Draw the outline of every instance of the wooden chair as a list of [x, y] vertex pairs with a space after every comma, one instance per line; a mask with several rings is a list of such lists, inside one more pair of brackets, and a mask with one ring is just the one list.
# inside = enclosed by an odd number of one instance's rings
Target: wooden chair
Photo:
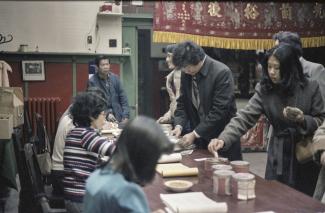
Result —
[[13, 140], [17, 166], [19, 178], [20, 185], [19, 196], [19, 203], [18, 212], [21, 213], [31, 213], [35, 212], [33, 205], [34, 202], [32, 194], [32, 189], [30, 181], [28, 180], [29, 178], [24, 150], [24, 145], [25, 141], [23, 133], [23, 131], [26, 131], [19, 128], [15, 128], [12, 136]]
[[[31, 184], [34, 198], [37, 203], [38, 211], [44, 213], [52, 213], [67, 212], [66, 209], [62, 208], [64, 205], [64, 199], [62, 198], [55, 198], [45, 191], [45, 186], [43, 181], [41, 172], [38, 164], [36, 152], [33, 144], [31, 143], [27, 143], [24, 147], [25, 156], [26, 160], [28, 174], [29, 176], [29, 180]], [[60, 208], [53, 208], [50, 206], [60, 206]]]
[[29, 141], [33, 134], [32, 126], [31, 123], [31, 119], [29, 113], [29, 106], [28, 101], [25, 100], [24, 103], [24, 116], [23, 133], [23, 142], [26, 143]]

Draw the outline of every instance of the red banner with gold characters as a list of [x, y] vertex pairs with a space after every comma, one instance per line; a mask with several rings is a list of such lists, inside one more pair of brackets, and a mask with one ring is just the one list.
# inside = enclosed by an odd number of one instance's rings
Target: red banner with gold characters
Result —
[[325, 46], [325, 3], [315, 2], [298, 2], [294, 3], [288, 2], [259, 2], [201, 1], [158, 1], [155, 6], [153, 42], [176, 43], [185, 40], [191, 40], [203, 46], [232, 49], [268, 49], [275, 45], [271, 35], [281, 31], [289, 31], [296, 32], [302, 37], [303, 47], [316, 47]]

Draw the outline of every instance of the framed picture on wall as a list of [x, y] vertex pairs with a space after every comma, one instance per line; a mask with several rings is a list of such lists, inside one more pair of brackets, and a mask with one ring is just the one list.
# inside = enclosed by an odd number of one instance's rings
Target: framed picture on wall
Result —
[[40, 60], [30, 60], [26, 61], [22, 61], [22, 67], [23, 81], [44, 81], [45, 79], [44, 61]]

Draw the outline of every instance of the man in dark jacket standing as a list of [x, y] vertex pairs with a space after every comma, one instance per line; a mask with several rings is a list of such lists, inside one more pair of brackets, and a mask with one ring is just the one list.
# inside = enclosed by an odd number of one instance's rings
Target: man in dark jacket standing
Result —
[[[178, 137], [182, 134], [182, 130], [188, 120], [193, 131], [184, 135], [182, 141], [183, 145], [190, 145], [194, 143], [201, 148], [206, 148], [210, 140], [219, 135], [230, 120], [236, 113], [236, 106], [234, 92], [234, 83], [231, 71], [226, 65], [207, 56], [202, 48], [196, 44], [190, 41], [179, 43], [173, 53], [173, 63], [177, 68], [182, 70], [181, 81], [180, 96], [177, 100], [177, 107], [175, 113], [175, 127], [172, 134]], [[240, 143], [234, 143], [232, 147], [226, 152], [220, 152], [219, 154], [232, 160], [237, 160], [242, 159]]]
[[88, 82], [88, 87], [96, 87], [102, 90], [105, 94], [108, 106], [107, 112], [108, 114], [108, 119], [111, 120], [117, 119], [116, 120], [123, 123], [129, 119], [129, 107], [127, 97], [123, 89], [119, 79], [117, 75], [113, 74], [110, 70], [110, 62], [108, 57], [104, 56], [99, 56], [95, 58], [95, 62], [98, 68], [98, 72], [91, 77]]

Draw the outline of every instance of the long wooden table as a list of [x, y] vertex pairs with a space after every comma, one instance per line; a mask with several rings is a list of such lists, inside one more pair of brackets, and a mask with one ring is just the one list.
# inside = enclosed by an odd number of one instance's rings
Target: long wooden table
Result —
[[163, 185], [164, 181], [175, 179], [182, 179], [194, 182], [194, 185], [190, 191], [195, 192], [203, 192], [208, 197], [218, 202], [226, 202], [228, 205], [228, 212], [233, 213], [237, 212], [244, 213], [250, 213], [262, 211], [273, 211], [279, 213], [300, 212], [298, 213], [307, 212], [325, 212], [325, 205], [318, 201], [277, 181], [268, 181], [256, 176], [256, 189], [255, 187], [256, 198], [248, 201], [241, 201], [231, 196], [224, 196], [213, 194], [213, 187], [212, 176], [204, 168], [204, 161], [198, 162], [193, 159], [208, 157], [212, 157], [207, 150], [195, 150], [192, 154], [183, 156], [182, 163], [187, 166], [199, 168], [199, 177], [175, 178], [163, 178], [157, 174], [153, 183], [145, 187], [144, 188], [151, 210], [162, 209], [166, 206], [161, 201], [159, 195], [174, 192], [167, 191]]

